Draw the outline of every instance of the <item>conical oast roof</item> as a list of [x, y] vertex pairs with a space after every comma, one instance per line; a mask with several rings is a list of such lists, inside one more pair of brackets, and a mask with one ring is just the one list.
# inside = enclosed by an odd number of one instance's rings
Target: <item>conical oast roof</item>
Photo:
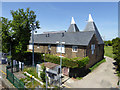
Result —
[[72, 16], [71, 24], [68, 29], [67, 32], [79, 32], [79, 30], [75, 22], [73, 17]]
[[85, 31], [95, 31], [96, 36], [98, 40], [98, 44], [104, 44], [104, 43], [98, 30], [92, 18], [91, 14], [89, 14], [89, 17], [88, 22], [84, 30]]

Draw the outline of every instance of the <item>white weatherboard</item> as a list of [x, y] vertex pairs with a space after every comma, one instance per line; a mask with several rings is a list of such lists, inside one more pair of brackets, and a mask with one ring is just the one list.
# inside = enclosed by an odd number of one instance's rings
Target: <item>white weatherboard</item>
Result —
[[89, 17], [88, 22], [93, 22], [93, 20], [91, 14], [89, 14]]
[[72, 16], [71, 24], [75, 24], [74, 18]]

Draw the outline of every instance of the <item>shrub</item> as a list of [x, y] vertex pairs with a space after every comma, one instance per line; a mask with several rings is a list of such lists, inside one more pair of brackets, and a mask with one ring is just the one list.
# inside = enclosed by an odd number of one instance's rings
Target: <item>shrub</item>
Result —
[[30, 67], [28, 68], [24, 68], [24, 70], [22, 71], [27, 72], [33, 76], [35, 76], [35, 78], [38, 78], [38, 73], [37, 75], [36, 68], [34, 67]]
[[[62, 66], [68, 67], [71, 68], [80, 68], [85, 66], [89, 61], [89, 57], [82, 58], [80, 57], [70, 58], [62, 57]], [[60, 57], [55, 55], [45, 54], [45, 61], [53, 63], [60, 64]], [[44, 60], [44, 56], [40, 53], [35, 53], [35, 61], [43, 62]], [[31, 61], [32, 63], [32, 52], [26, 52], [25, 55], [25, 60], [27, 61]]]
[[80, 80], [84, 77], [78, 77], [75, 79]]
[[112, 40], [113, 46], [113, 48], [114, 60], [116, 60], [117, 65], [117, 69], [120, 73], [120, 38], [116, 38]]
[[87, 63], [88, 65], [89, 60], [89, 57], [86, 57], [80, 60], [77, 60], [77, 62], [80, 68], [84, 67]]
[[45, 69], [46, 69], [44, 65], [44, 63], [41, 67], [42, 71], [40, 72], [40, 76], [43, 82], [45, 82], [46, 77], [45, 74]]
[[[86, 57], [81, 59], [80, 57], [72, 58], [68, 59], [70, 58], [63, 57], [62, 60], [62, 66], [68, 67], [71, 68], [77, 68], [77, 67], [81, 68], [85, 66], [89, 61], [89, 57]], [[46, 54], [45, 57], [45, 61], [46, 61], [58, 64], [60, 63], [60, 57], [54, 55]]]
[[112, 41], [108, 40], [109, 41], [104, 41], [105, 46], [112, 46]]

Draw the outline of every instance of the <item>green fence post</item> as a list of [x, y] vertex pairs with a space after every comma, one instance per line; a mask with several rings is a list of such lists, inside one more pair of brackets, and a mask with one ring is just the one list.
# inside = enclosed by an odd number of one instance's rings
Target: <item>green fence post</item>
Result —
[[16, 77], [15, 76], [13, 73], [9, 72], [8, 67], [6, 67], [7, 79], [17, 88], [19, 89], [17, 90], [21, 89], [19, 90], [23, 90], [25, 87], [24, 83], [21, 81]]
[[7, 74], [6, 78], [8, 79], [8, 75], [7, 66], [6, 67], [6, 74]]
[[14, 84], [14, 74], [12, 72], [13, 78], [13, 86]]

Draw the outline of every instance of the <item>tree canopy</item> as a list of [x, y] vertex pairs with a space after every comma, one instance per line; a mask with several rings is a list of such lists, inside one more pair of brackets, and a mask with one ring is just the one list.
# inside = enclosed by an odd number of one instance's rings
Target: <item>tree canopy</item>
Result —
[[10, 51], [10, 44], [9, 46], [10, 42], [10, 37], [12, 37], [12, 32], [11, 34], [12, 29], [11, 31], [10, 26], [11, 20], [10, 22], [7, 18], [1, 17], [2, 27], [2, 34], [1, 32], [2, 36], [2, 52], [6, 53]]
[[109, 41], [105, 41], [104, 40], [105, 46], [112, 46], [112, 41], [108, 40]]
[[[15, 11], [11, 10], [12, 20], [9, 21], [8, 19], [4, 18], [2, 20], [2, 25], [3, 35], [2, 33], [3, 37], [3, 47], [7, 44], [5, 43], [10, 43], [12, 48], [12, 55], [14, 59], [19, 60], [20, 60], [20, 57], [22, 60], [21, 56], [25, 53], [23, 52], [27, 50], [27, 46], [29, 43], [29, 42], [31, 35], [31, 31], [33, 30], [31, 26], [32, 25], [34, 25], [34, 29], [39, 29], [39, 27], [40, 29], [39, 24], [40, 26], [39, 21], [36, 20], [36, 16], [34, 11], [29, 9], [28, 7], [26, 10], [22, 9], [19, 9]], [[7, 48], [3, 48], [3, 52], [7, 52], [10, 50], [6, 49], [8, 50], [4, 50]], [[17, 54], [17, 58], [16, 56]], [[8, 41], [5, 41], [6, 40]]]
[[112, 40], [113, 44], [113, 50], [114, 58], [116, 61], [118, 67], [117, 68], [120, 73], [120, 38], [116, 38]]

